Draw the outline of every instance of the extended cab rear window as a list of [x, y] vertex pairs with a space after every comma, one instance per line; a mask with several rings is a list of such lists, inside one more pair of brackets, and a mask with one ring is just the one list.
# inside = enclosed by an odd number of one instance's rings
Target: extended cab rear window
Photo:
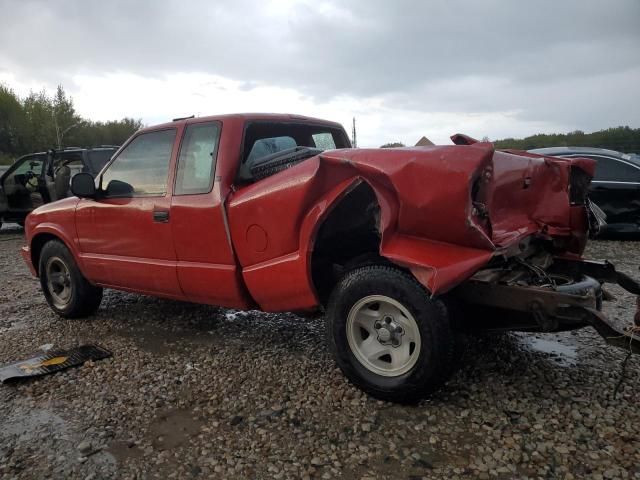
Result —
[[341, 148], [350, 148], [350, 143], [343, 129], [326, 125], [304, 122], [292, 122], [254, 121], [247, 124], [245, 128], [242, 154], [238, 176], [238, 182], [243, 183], [249, 183], [259, 180], [251, 172], [251, 167], [261, 163], [262, 158], [272, 160], [280, 151], [285, 155], [291, 155], [294, 163], [299, 161], [300, 155], [296, 155], [298, 151], [304, 157], [305, 146], [308, 150], [309, 156], [322, 150]]
[[298, 146], [296, 142], [291, 136], [281, 136], [279, 137], [274, 137], [259, 139], [254, 142], [247, 157], [247, 161], [250, 162], [256, 159]]

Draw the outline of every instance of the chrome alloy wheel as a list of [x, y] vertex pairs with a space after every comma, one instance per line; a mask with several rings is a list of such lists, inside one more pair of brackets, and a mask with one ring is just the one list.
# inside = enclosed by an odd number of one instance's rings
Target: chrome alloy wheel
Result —
[[48, 259], [46, 266], [46, 273], [47, 287], [52, 299], [53, 304], [58, 308], [64, 309], [69, 303], [71, 299], [72, 292], [70, 271], [66, 264], [61, 258], [55, 256]]
[[414, 318], [404, 306], [390, 297], [379, 295], [372, 295], [362, 299], [355, 304], [349, 312], [346, 323], [347, 337], [350, 349], [359, 362], [370, 371], [381, 376], [392, 377], [401, 375], [409, 371], [416, 363], [420, 354], [421, 340], [420, 331], [417, 323]]

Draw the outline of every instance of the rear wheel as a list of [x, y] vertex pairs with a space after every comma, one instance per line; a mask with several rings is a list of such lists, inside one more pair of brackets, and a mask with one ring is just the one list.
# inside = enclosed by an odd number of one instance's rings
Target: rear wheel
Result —
[[430, 299], [425, 289], [408, 274], [390, 266], [373, 265], [358, 268], [346, 274], [335, 288], [330, 298], [327, 314], [328, 343], [340, 368], [351, 382], [373, 396], [385, 400], [401, 402], [414, 402], [440, 387], [450, 374], [454, 345], [454, 337], [450, 327], [447, 312], [441, 301]]
[[65, 245], [58, 241], [53, 240], [46, 243], [41, 252], [39, 265], [40, 281], [47, 302], [54, 311], [65, 318], [76, 318], [85, 317], [95, 312], [101, 303], [103, 292], [102, 288], [91, 285], [82, 274], [78, 268], [71, 253]]

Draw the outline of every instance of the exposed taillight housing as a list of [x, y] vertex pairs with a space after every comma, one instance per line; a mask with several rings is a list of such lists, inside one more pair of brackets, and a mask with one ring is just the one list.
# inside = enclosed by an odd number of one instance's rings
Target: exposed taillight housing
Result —
[[569, 196], [571, 205], [584, 205], [586, 204], [592, 177], [582, 169], [576, 166], [570, 166], [570, 177]]

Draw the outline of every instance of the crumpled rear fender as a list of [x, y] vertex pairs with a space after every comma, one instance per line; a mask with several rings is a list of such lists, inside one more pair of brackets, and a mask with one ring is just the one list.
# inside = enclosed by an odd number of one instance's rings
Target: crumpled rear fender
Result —
[[[381, 214], [379, 229], [381, 237], [380, 255], [394, 263], [410, 270], [417, 280], [433, 295], [444, 293], [469, 277], [488, 262], [493, 255], [495, 248], [481, 227], [470, 220], [470, 206], [469, 189], [480, 167], [485, 164], [493, 150], [482, 143], [477, 149], [446, 147], [436, 159], [444, 176], [440, 181], [424, 181], [429, 171], [420, 155], [408, 156], [406, 149], [396, 150], [400, 157], [396, 160], [392, 158], [387, 163], [360, 161], [327, 156], [323, 159], [328, 163], [347, 163], [371, 186], [377, 198]], [[389, 159], [389, 152], [382, 152]]]
[[389, 239], [382, 244], [380, 254], [384, 257], [401, 266], [408, 268], [419, 282], [432, 294], [438, 294], [446, 292], [468, 278], [485, 265], [493, 257], [493, 252], [442, 243], [395, 233], [391, 235]]
[[[571, 205], [569, 199], [569, 181], [571, 168], [578, 167], [591, 174], [592, 165], [531, 155], [496, 152], [489, 142], [441, 147], [389, 149], [350, 149], [329, 151], [239, 190], [232, 195], [228, 204], [229, 222], [234, 249], [243, 268], [243, 275], [249, 292], [264, 310], [307, 309], [319, 304], [312, 281], [311, 258], [318, 229], [345, 195], [360, 182], [366, 182], [375, 193], [379, 208], [380, 255], [411, 271], [432, 295], [442, 294], [464, 281], [485, 265], [496, 253], [508, 251], [523, 238], [535, 234], [570, 238], [574, 233], [584, 234], [586, 213], [584, 205]], [[574, 251], [579, 254], [584, 243], [576, 241]]]
[[491, 257], [493, 248], [486, 234], [478, 225], [466, 223], [469, 208], [468, 189], [477, 166], [486, 159], [487, 152], [483, 148], [469, 153], [469, 147], [454, 147], [444, 148], [440, 167], [450, 178], [433, 184], [439, 187], [425, 190], [423, 167], [426, 155], [420, 150], [398, 153], [391, 150], [353, 159], [360, 151], [336, 151], [313, 158], [234, 193], [228, 202], [229, 224], [235, 251], [243, 269], [243, 277], [250, 293], [262, 309], [271, 311], [309, 309], [319, 304], [312, 280], [311, 258], [318, 229], [343, 198], [361, 182], [366, 182], [375, 193], [380, 210], [379, 229], [381, 238], [380, 255], [409, 270], [433, 294], [441, 293], [471, 275]]
[[470, 276], [487, 263], [493, 254], [493, 250], [485, 250], [460, 246], [407, 235], [398, 232], [397, 228], [400, 204], [397, 192], [380, 182], [361, 174], [347, 179], [337, 185], [319, 200], [306, 216], [300, 231], [300, 244], [303, 250], [303, 257], [307, 258], [307, 273], [311, 270], [310, 262], [314, 243], [320, 226], [347, 194], [363, 182], [368, 184], [374, 192], [380, 209], [380, 220], [379, 229], [381, 240], [379, 253], [383, 257], [398, 265], [411, 271], [414, 276], [429, 292], [436, 294], [445, 292]]

